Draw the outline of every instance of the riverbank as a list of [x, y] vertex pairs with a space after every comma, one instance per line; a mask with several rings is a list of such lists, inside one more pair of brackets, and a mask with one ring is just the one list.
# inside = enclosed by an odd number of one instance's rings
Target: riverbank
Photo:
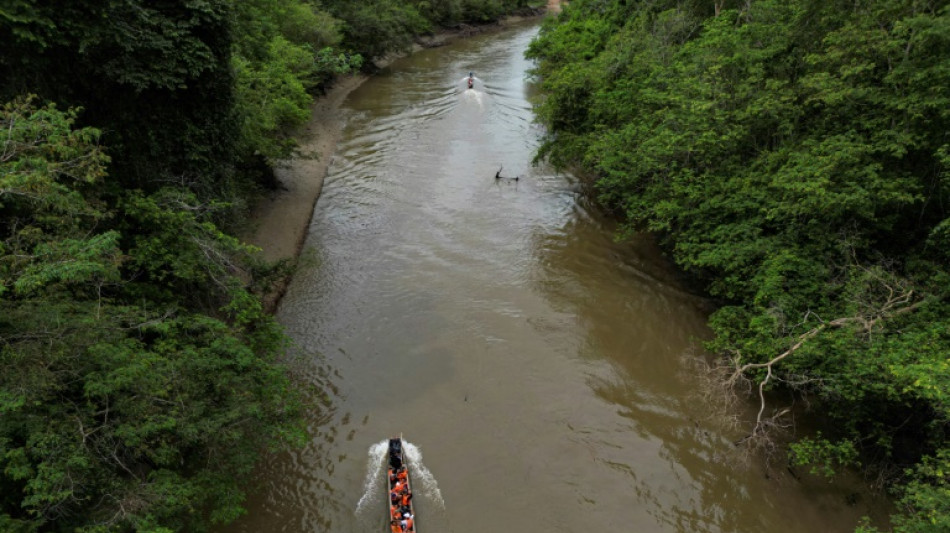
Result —
[[[298, 257], [303, 247], [310, 221], [345, 123], [340, 109], [347, 96], [367, 79], [366, 74], [338, 78], [329, 91], [313, 103], [311, 119], [297, 136], [301, 152], [312, 157], [292, 160], [274, 170], [279, 187], [260, 201], [252, 210], [250, 231], [242, 238], [247, 242], [261, 248], [263, 257], [268, 261], [293, 260]], [[543, 16], [558, 9], [550, 7], [558, 0], [551, 0], [547, 7], [505, 18], [497, 23], [475, 26], [465, 24], [442, 30], [432, 35], [420, 37], [411, 53], [426, 48], [441, 46], [457, 39], [502, 29], [530, 18]], [[286, 282], [276, 287], [274, 292], [265, 298], [265, 307], [273, 312], [286, 289]], [[380, 68], [399, 57], [395, 56], [378, 62]]]
[[[318, 531], [361, 532], [375, 529], [386, 512], [379, 499], [377, 444], [400, 432], [425, 451], [426, 480], [416, 496], [428, 531], [476, 532], [498, 522], [519, 533], [546, 533], [552, 515], [564, 529], [633, 530], [676, 533], [676, 524], [689, 524], [696, 530], [850, 533], [861, 516], [883, 507], [857, 484], [838, 485], [803, 472], [795, 479], [782, 462], [766, 465], [733, 446], [744, 434], [719, 421], [755, 415], [757, 405], [742, 404], [729, 413], [714, 412], [697, 386], [704, 373], [707, 302], [674, 282], [678, 273], [648, 235], [616, 240], [616, 222], [576, 189], [578, 178], [548, 164], [530, 164], [544, 132], [533, 125], [537, 83], [526, 74], [535, 64], [523, 54], [538, 33], [538, 21], [530, 20], [501, 32], [478, 35], [403, 58], [349, 94], [342, 106], [345, 124], [322, 195], [309, 226], [302, 262], [279, 309], [279, 321], [296, 348], [288, 363], [298, 386], [313, 390], [320, 403], [307, 410], [305, 447], [270, 456], [256, 472], [246, 505], [247, 515], [221, 533], [256, 533], [262, 531]], [[462, 89], [459, 78], [470, 69], [485, 74], [485, 94]], [[524, 177], [518, 182], [497, 182], [492, 178], [499, 165]], [[559, 457], [555, 473], [536, 457]], [[707, 511], [728, 508], [728, 520]], [[417, 384], [407, 397], [405, 383]], [[395, 415], [392, 398], [401, 397]]]

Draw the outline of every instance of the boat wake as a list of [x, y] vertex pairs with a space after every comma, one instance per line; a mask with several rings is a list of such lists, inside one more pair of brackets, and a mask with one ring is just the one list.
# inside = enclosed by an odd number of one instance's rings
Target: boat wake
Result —
[[426, 499], [428, 503], [437, 505], [440, 508], [444, 508], [444, 502], [436, 480], [432, 474], [423, 463], [421, 450], [416, 446], [404, 440], [404, 450], [410, 466], [411, 474], [414, 486], [417, 487], [417, 492]]
[[475, 84], [481, 84], [483, 83], [481, 79], [477, 77], [472, 76], [473, 84], [472, 86], [468, 86], [468, 82], [469, 78], [464, 76], [460, 81], [461, 85], [470, 89], [475, 89]]
[[[368, 451], [367, 468], [362, 495], [356, 507], [355, 513], [359, 517], [365, 517], [369, 518], [383, 516], [380, 510], [386, 507], [384, 500], [386, 483], [384, 465], [387, 459], [389, 439], [371, 445]], [[409, 468], [414, 490], [414, 500], [418, 502], [418, 498], [424, 499], [426, 507], [430, 509], [444, 509], [444, 502], [436, 480], [432, 474], [423, 463], [421, 450], [410, 442], [403, 440], [403, 448]]]
[[369, 448], [368, 455], [367, 470], [364, 482], [363, 493], [357, 505], [356, 510], [356, 515], [362, 515], [365, 508], [381, 507], [382, 494], [384, 481], [383, 464], [385, 460], [388, 448], [388, 440], [384, 440], [374, 444]]
[[483, 109], [484, 105], [485, 93], [481, 91], [474, 89], [467, 89], [469, 90], [464, 90], [461, 94], [462, 99], [466, 101], [473, 102], [477, 105], [479, 109]]

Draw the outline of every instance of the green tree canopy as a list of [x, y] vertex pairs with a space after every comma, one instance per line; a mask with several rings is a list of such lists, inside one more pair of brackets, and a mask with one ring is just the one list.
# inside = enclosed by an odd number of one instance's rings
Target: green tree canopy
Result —
[[625, 2], [618, 0], [577, 0], [548, 25], [530, 49], [545, 96], [537, 111], [551, 131], [541, 153], [559, 164], [579, 165], [596, 177], [594, 187], [603, 205], [622, 216], [625, 232], [655, 231], [678, 264], [701, 280], [722, 305], [709, 319], [716, 336], [710, 347], [754, 383], [790, 387], [817, 400], [823, 414], [836, 422], [837, 433], [797, 446], [801, 462], [853, 464], [873, 457], [908, 473], [893, 480], [907, 507], [897, 522], [901, 531], [941, 531], [929, 508], [947, 507], [946, 446], [950, 384], [950, 315], [946, 250], [950, 192], [947, 136], [950, 120], [950, 13], [947, 2], [875, 1], [863, 3], [759, 0], [755, 2]]
[[[38, 108], [23, 99], [4, 106], [0, 115], [0, 396], [0, 524], [6, 530], [144, 531], [199, 530], [207, 523], [231, 520], [241, 512], [242, 484], [263, 448], [296, 437], [295, 394], [275, 359], [284, 343], [274, 320], [262, 312], [260, 301], [237, 279], [242, 269], [252, 268], [250, 249], [218, 231], [194, 196], [174, 190], [161, 190], [151, 195], [130, 191], [118, 212], [105, 205], [100, 191], [108, 160], [96, 143], [100, 133], [90, 128], [74, 129], [75, 111], [62, 112], [51, 106]], [[131, 221], [133, 228], [151, 227], [148, 233], [122, 234], [123, 224], [109, 223], [110, 218]]]

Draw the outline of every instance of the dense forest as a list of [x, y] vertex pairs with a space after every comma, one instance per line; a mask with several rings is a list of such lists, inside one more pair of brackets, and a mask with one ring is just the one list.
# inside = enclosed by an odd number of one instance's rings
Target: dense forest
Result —
[[201, 531], [242, 514], [243, 486], [262, 452], [303, 441], [303, 396], [280, 360], [288, 343], [276, 322], [262, 310], [261, 296], [285, 269], [261, 262], [256, 251], [233, 236], [252, 199], [271, 183], [273, 162], [294, 155], [293, 128], [308, 119], [311, 101], [338, 75], [368, 66], [378, 56], [408, 47], [414, 37], [450, 23], [490, 21], [524, 5], [526, 0], [322, 0], [1, 0], [0, 11], [0, 530], [7, 532]]
[[891, 490], [899, 509], [891, 524], [855, 524], [859, 531], [939, 532], [950, 528], [950, 264], [950, 2], [921, 0], [820, 1], [816, 0], [573, 0], [556, 20], [548, 21], [529, 51], [544, 95], [537, 112], [550, 131], [540, 153], [558, 164], [582, 169], [601, 203], [623, 220], [623, 233], [652, 231], [672, 258], [720, 304], [709, 320], [715, 336], [708, 346], [719, 358], [711, 371], [724, 396], [745, 391], [761, 406], [740, 445], [774, 451], [799, 404], [824, 421], [823, 431], [799, 435], [785, 450], [790, 466], [830, 476], [843, 467], [862, 471]]

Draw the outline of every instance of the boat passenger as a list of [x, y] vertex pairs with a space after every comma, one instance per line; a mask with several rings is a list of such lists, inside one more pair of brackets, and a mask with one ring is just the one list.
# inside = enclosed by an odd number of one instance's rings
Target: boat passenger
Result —
[[412, 514], [407, 512], [403, 515], [403, 519], [401, 523], [406, 531], [414, 531], [414, 520]]
[[393, 486], [392, 491], [398, 493], [402, 493], [408, 489], [408, 484], [402, 480], [398, 480]]
[[393, 490], [390, 494], [391, 502], [392, 505], [397, 505], [399, 504], [401, 500], [401, 496], [400, 495], [397, 491]]
[[404, 514], [401, 508], [397, 505], [391, 505], [391, 517], [393, 520], [397, 520], [401, 518], [405, 515]]
[[408, 479], [408, 475], [407, 471], [405, 467], [402, 467], [396, 474], [397, 479], [405, 481]]
[[409, 503], [412, 498], [412, 493], [409, 491], [407, 491], [401, 495], [401, 498], [400, 503], [402, 507], [407, 508], [409, 507]]
[[402, 526], [402, 524], [398, 521], [394, 519], [395, 520], [391, 520], [391, 532], [394, 533], [402, 533], [405, 531]]
[[389, 476], [390, 486], [394, 485], [398, 479], [402, 479], [406, 476], [403, 476], [403, 478], [400, 478], [401, 472], [399, 471], [394, 470], [390, 470], [389, 472]]

